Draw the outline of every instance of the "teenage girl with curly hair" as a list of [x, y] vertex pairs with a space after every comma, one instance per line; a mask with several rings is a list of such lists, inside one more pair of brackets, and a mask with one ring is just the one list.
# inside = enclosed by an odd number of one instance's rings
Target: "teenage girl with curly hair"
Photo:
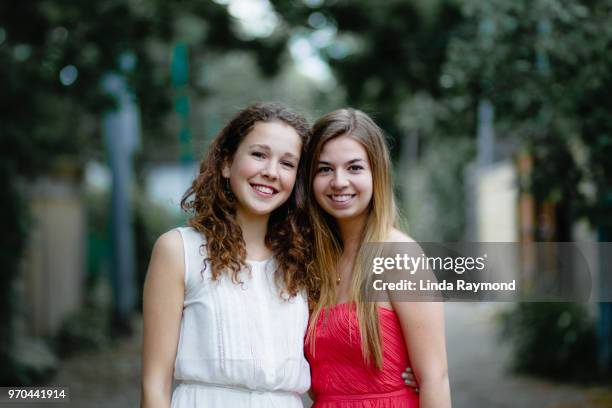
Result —
[[[305, 219], [302, 193], [295, 188], [302, 147], [306, 144], [309, 127], [304, 118], [279, 104], [259, 103], [242, 110], [222, 129], [209, 148], [196, 178], [182, 200], [182, 207], [193, 212], [187, 227], [171, 230], [160, 237], [154, 247], [144, 288], [144, 331], [142, 371], [142, 407], [288, 407], [302, 407], [300, 395], [310, 387], [309, 367], [303, 353], [303, 340], [308, 320], [308, 303], [304, 293], [309, 250], [301, 224]], [[172, 393], [173, 376], [178, 385]]]

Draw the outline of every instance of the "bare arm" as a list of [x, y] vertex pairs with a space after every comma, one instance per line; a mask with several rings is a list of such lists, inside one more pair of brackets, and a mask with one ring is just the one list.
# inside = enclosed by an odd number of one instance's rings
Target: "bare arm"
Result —
[[184, 296], [184, 268], [182, 239], [178, 231], [171, 231], [164, 234], [159, 238], [154, 246], [144, 286], [143, 301], [143, 313], [144, 325], [142, 359], [141, 408], [170, 407], [171, 393], [173, 372], [179, 338]]
[[[418, 383], [421, 408], [451, 408], [451, 402], [445, 340], [444, 315], [444, 306], [441, 300], [437, 302], [408, 302], [400, 296], [390, 295], [391, 303], [400, 321], [410, 358], [410, 362]], [[404, 246], [403, 248], [409, 250], [412, 256], [418, 256], [423, 250], [417, 251], [418, 245], [409, 237], [398, 230], [394, 230], [390, 237], [390, 242], [414, 243], [414, 246]], [[421, 279], [429, 278], [435, 281], [435, 275], [429, 270], [417, 270]], [[432, 299], [437, 297], [435, 293], [427, 293]]]
[[393, 302], [393, 307], [399, 317], [408, 350], [411, 363], [419, 384], [420, 394], [420, 408], [450, 408], [451, 404], [446, 353], [444, 327], [443, 304], [439, 302]]

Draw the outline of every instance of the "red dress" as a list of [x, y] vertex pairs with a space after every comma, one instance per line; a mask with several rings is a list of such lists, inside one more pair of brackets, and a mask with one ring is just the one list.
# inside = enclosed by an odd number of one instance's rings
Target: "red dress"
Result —
[[343, 303], [322, 311], [317, 322], [315, 354], [311, 354], [309, 341], [305, 345], [305, 352], [311, 368], [312, 388], [316, 398], [313, 408], [414, 408], [419, 407], [419, 399], [417, 394], [405, 385], [401, 375], [410, 364], [399, 320], [394, 310], [378, 307], [383, 349], [383, 366], [382, 370], [366, 366], [362, 356], [358, 323], [354, 304]]

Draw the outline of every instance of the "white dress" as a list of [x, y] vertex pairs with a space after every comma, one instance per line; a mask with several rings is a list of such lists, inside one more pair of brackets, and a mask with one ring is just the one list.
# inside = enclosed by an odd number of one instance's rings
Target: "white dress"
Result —
[[303, 343], [308, 321], [307, 302], [303, 293], [288, 300], [281, 299], [273, 278], [275, 260], [257, 262], [247, 261], [253, 271], [250, 275], [246, 269], [239, 274], [243, 284], [234, 284], [226, 273], [213, 282], [211, 278], [211, 266], [208, 261], [204, 270], [205, 249], [201, 249], [203, 242], [203, 236], [193, 228], [178, 228], [183, 240], [185, 259], [185, 295], [179, 342], [175, 364], [174, 375], [177, 385], [172, 396], [172, 408], [219, 407], [265, 407], [302, 408], [300, 395], [310, 388], [310, 370], [303, 351]]

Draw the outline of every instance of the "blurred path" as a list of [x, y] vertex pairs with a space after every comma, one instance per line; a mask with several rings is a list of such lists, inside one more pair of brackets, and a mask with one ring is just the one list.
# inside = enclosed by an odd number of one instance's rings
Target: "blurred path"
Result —
[[480, 304], [472, 303], [446, 303], [446, 323], [447, 343], [453, 407], [460, 408], [486, 407], [491, 408], [536, 408], [612, 408], [612, 390], [601, 388], [588, 388], [570, 385], [565, 385], [527, 377], [519, 377], [508, 373], [509, 351], [506, 344], [500, 344], [495, 332], [495, 314], [508, 305], [501, 303]]
[[[588, 388], [559, 384], [531, 378], [513, 376], [505, 371], [508, 349], [498, 342], [495, 335], [495, 315], [505, 304], [485, 304], [447, 303], [446, 310], [447, 346], [449, 357], [449, 367], [454, 408], [601, 408], [612, 408], [612, 390], [602, 388]], [[0, 404], [0, 407], [31, 408], [65, 407], [74, 408], [138, 407], [140, 395], [139, 385], [140, 369], [141, 323], [135, 324], [138, 329], [132, 338], [117, 341], [111, 349], [77, 355], [66, 361], [50, 384], [70, 387], [72, 402], [64, 404]], [[310, 405], [308, 397], [304, 396], [305, 407]]]
[[132, 337], [116, 341], [111, 348], [99, 351], [78, 354], [65, 361], [56, 375], [49, 383], [50, 386], [66, 386], [70, 388], [71, 400], [67, 403], [36, 403], [0, 404], [1, 408], [9, 407], [13, 408], [46, 408], [55, 407], [78, 408], [138, 408], [140, 399], [140, 368], [141, 334], [142, 325], [141, 321], [137, 321], [134, 326], [136, 330]]

